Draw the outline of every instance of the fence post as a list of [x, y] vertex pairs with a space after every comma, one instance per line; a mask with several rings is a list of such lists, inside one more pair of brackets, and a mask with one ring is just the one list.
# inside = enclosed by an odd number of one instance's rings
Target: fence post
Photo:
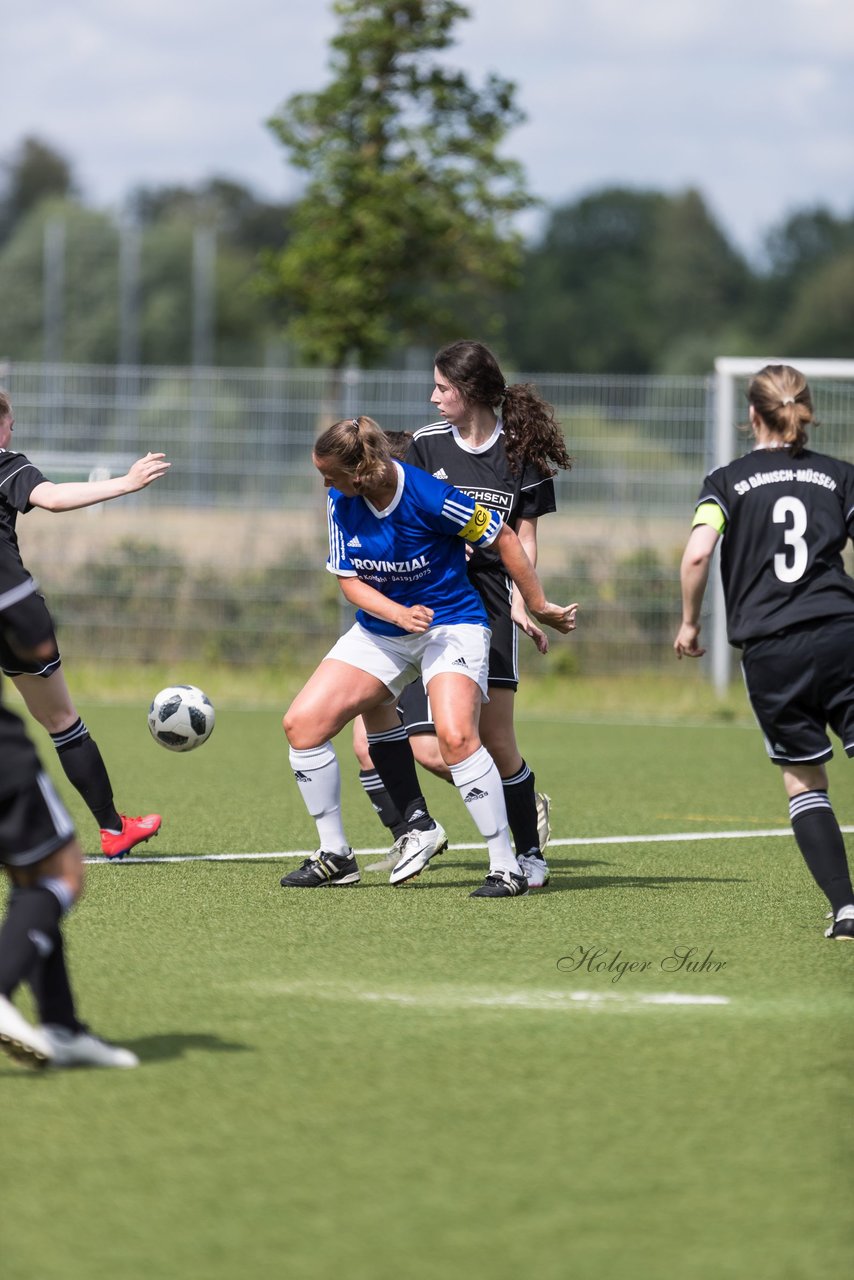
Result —
[[[719, 696], [725, 696], [729, 686], [731, 671], [731, 649], [728, 641], [725, 603], [719, 568], [719, 548], [712, 567], [710, 646], [711, 673], [714, 689]], [[721, 359], [716, 364], [714, 396], [715, 400], [715, 431], [713, 464], [715, 468], [725, 465], [732, 460], [733, 444], [733, 426], [735, 414], [734, 379]]]

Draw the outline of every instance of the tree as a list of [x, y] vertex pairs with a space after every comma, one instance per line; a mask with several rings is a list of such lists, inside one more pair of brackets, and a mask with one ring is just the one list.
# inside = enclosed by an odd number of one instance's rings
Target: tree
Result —
[[178, 216], [212, 227], [219, 237], [236, 247], [257, 253], [264, 249], [281, 249], [287, 240], [291, 206], [260, 200], [247, 186], [223, 176], [215, 176], [197, 187], [173, 186], [139, 186], [131, 194], [128, 201], [128, 212], [140, 225], [149, 226], [173, 216]]
[[796, 300], [781, 320], [769, 349], [782, 352], [791, 352], [794, 357], [807, 356], [850, 359], [854, 329], [854, 248], [850, 248], [829, 258], [803, 282], [796, 292]]
[[667, 197], [656, 191], [640, 191], [616, 187], [603, 190], [552, 211], [540, 243], [530, 250], [525, 264], [524, 283], [519, 295], [509, 298], [507, 325], [511, 348], [518, 364], [527, 371], [568, 370], [587, 372], [643, 373], [654, 367], [656, 340], [647, 297], [658, 213]]
[[6, 171], [5, 190], [0, 201], [0, 243], [7, 239], [17, 224], [42, 201], [49, 198], [64, 198], [72, 194], [74, 187], [70, 163], [48, 144], [34, 137], [25, 137], [11, 159], [2, 166]]
[[435, 341], [452, 335], [459, 308], [492, 303], [496, 293], [514, 283], [521, 258], [521, 237], [512, 228], [513, 216], [533, 202], [526, 192], [520, 165], [497, 154], [508, 129], [523, 119], [515, 105], [513, 84], [492, 74], [479, 91], [464, 76], [428, 56], [452, 45], [451, 27], [469, 13], [463, 5], [446, 0], [337, 0], [334, 6], [342, 28], [332, 41], [332, 81], [319, 93], [294, 95], [268, 124], [290, 153], [291, 164], [311, 175], [305, 194], [294, 210], [291, 239], [282, 252], [266, 255], [266, 277], [270, 291], [286, 300], [293, 316], [289, 331], [307, 358], [340, 369], [350, 357], [367, 365], [401, 341]]
[[518, 295], [508, 300], [507, 328], [515, 361], [524, 369], [622, 373], [701, 372], [708, 368], [724, 333], [734, 333], [733, 322], [748, 307], [752, 277], [748, 267], [717, 227], [698, 192], [691, 190], [676, 194], [616, 187], [597, 191], [572, 204], [553, 210], [540, 243], [529, 251], [525, 265], [525, 282]]
[[0, 309], [0, 355], [17, 360], [37, 361], [44, 357], [46, 327], [44, 273], [46, 225], [52, 222], [62, 225], [64, 245], [59, 304], [59, 355], [63, 360], [111, 364], [117, 356], [118, 306], [118, 239], [115, 226], [107, 215], [84, 208], [72, 200], [44, 199], [16, 224], [15, 230], [0, 250], [0, 296], [15, 299], [15, 305]]

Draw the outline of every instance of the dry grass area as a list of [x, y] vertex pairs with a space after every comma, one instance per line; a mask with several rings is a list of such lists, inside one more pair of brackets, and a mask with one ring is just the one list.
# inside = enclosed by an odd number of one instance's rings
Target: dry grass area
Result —
[[[55, 515], [36, 509], [18, 521], [18, 534], [24, 560], [37, 576], [57, 564], [64, 570], [110, 553], [110, 549], [129, 542], [161, 545], [191, 567], [212, 566], [229, 575], [249, 566], [257, 570], [282, 562], [297, 549], [317, 548], [319, 569], [326, 539], [325, 509], [320, 502], [316, 508], [251, 511], [221, 508], [129, 508], [119, 503]], [[606, 565], [644, 546], [656, 549], [662, 558], [677, 557], [687, 535], [689, 519], [627, 515], [615, 511], [609, 514], [566, 513], [545, 517], [539, 524], [540, 564], [546, 572], [561, 572], [578, 556], [592, 557]]]

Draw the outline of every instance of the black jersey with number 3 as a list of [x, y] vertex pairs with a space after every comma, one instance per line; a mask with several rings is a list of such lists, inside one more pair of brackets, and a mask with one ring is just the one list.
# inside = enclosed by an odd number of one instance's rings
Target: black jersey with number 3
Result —
[[697, 506], [700, 523], [705, 523], [700, 507], [714, 502], [724, 515], [721, 568], [727, 611], [729, 640], [736, 646], [810, 620], [854, 614], [854, 580], [844, 570], [842, 554], [848, 538], [854, 535], [854, 465], [807, 449], [794, 458], [789, 447], [758, 449], [706, 476]]
[[[513, 475], [504, 446], [503, 425], [499, 417], [493, 435], [480, 446], [473, 447], [463, 440], [454, 426], [443, 421], [416, 430], [405, 461], [426, 470], [499, 513], [511, 529], [519, 519], [534, 519], [557, 510], [553, 480], [534, 466], [525, 464], [520, 475]], [[481, 593], [489, 613], [509, 613], [511, 585], [497, 552], [492, 548], [475, 550], [469, 562], [469, 578]]]

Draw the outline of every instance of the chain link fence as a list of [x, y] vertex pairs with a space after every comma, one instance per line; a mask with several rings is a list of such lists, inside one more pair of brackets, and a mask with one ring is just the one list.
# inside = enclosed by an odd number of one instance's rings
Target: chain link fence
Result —
[[[264, 665], [314, 659], [331, 644], [345, 621], [335, 581], [325, 572], [326, 524], [323, 487], [310, 461], [317, 431], [340, 417], [366, 412], [388, 428], [413, 430], [433, 419], [430, 371], [343, 371], [8, 364], [0, 374], [15, 403], [15, 443], [55, 481], [122, 472], [146, 450], [164, 451], [173, 463], [168, 476], [145, 491], [99, 507], [58, 516], [36, 511], [17, 521], [22, 551], [50, 601], [66, 657], [183, 663], [198, 659]], [[575, 464], [556, 479], [558, 513], [539, 521], [540, 572], [551, 599], [580, 601], [579, 630], [542, 659], [528, 643], [520, 645], [523, 667], [592, 674], [655, 669], [671, 662], [670, 643], [680, 615], [678, 567], [700, 481], [715, 459], [715, 378], [707, 377], [535, 375], [507, 371], [514, 381], [533, 381], [557, 410]], [[850, 457], [849, 425], [854, 419], [854, 381], [817, 381], [812, 383], [821, 421], [816, 447]]]

